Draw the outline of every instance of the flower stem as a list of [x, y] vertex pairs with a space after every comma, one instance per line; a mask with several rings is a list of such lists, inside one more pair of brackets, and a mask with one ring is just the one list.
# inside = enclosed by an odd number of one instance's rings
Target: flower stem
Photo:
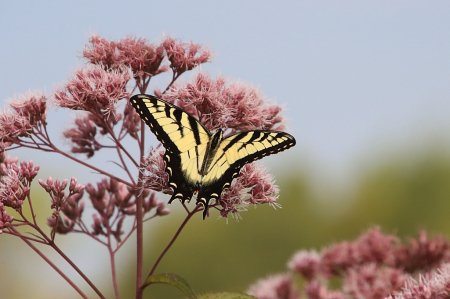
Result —
[[[143, 267], [143, 202], [143, 196], [141, 193], [136, 199], [136, 219], [137, 241], [137, 252], [136, 287], [136, 299], [141, 299], [143, 295], [142, 285]], [[144, 150], [145, 128], [145, 123], [141, 119], [141, 132], [140, 155], [140, 165], [142, 166], [144, 162]], [[138, 180], [137, 189], [139, 189], [142, 185], [142, 176], [144, 172], [140, 171]]]
[[111, 271], [114, 290], [116, 299], [119, 299], [120, 297], [118, 289], [116, 273], [115, 262], [115, 253], [112, 249], [111, 247], [110, 236], [108, 236], [108, 250], [110, 255]]
[[[54, 264], [40, 251], [26, 238], [23, 237], [19, 232], [15, 231], [16, 235], [18, 236], [31, 248], [42, 258], [63, 278], [80, 294], [83, 298], [88, 299], [88, 298], [67, 276]], [[102, 295], [101, 298], [105, 298]]]
[[70, 260], [70, 258], [65, 255], [54, 242], [54, 241], [49, 238], [48, 237], [37, 225], [34, 225], [30, 223], [30, 227], [34, 228], [47, 242], [47, 244], [53, 248], [66, 262], [70, 264], [70, 265], [86, 282], [97, 294], [100, 298], [105, 299], [103, 295], [98, 289], [81, 270]]
[[191, 217], [197, 212], [201, 205], [197, 205], [195, 209], [187, 215], [185, 219], [177, 231], [174, 236], [166, 247], [162, 252], [156, 261], [153, 267], [149, 273], [146, 278], [147, 280], [154, 273], [158, 265], [166, 253], [170, 248], [176, 240], [183, 229]]

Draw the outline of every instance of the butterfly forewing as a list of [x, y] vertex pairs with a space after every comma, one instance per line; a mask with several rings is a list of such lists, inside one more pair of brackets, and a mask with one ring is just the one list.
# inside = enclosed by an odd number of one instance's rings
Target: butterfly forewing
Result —
[[196, 185], [201, 179], [199, 172], [199, 161], [203, 161], [210, 136], [209, 131], [205, 128], [192, 116], [187, 113], [183, 110], [167, 102], [152, 96], [146, 95], [135, 95], [129, 100], [138, 113], [165, 148], [164, 160], [166, 163], [166, 171], [169, 175], [169, 185], [174, 191], [171, 201], [177, 198], [183, 200], [189, 200], [195, 190]]

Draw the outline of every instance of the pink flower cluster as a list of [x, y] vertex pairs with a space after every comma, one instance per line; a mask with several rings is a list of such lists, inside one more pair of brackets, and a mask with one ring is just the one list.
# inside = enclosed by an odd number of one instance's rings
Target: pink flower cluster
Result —
[[[353, 242], [340, 242], [324, 249], [320, 252], [302, 250], [296, 253], [288, 263], [288, 267], [291, 271], [289, 275], [299, 274], [304, 278], [306, 284], [302, 290], [293, 283], [286, 286], [286, 293], [292, 293], [291, 288], [295, 286], [300, 294], [305, 294], [307, 298], [327, 299], [350, 298], [376, 298], [399, 299], [440, 298], [450, 290], [450, 254], [449, 241], [442, 236], [429, 239], [424, 231], [420, 231], [418, 239], [411, 239], [408, 244], [402, 244], [396, 236], [383, 234], [378, 227], [369, 230]], [[262, 299], [292, 298], [272, 295], [271, 286], [275, 283], [269, 278], [264, 283], [258, 282], [250, 288], [248, 293]], [[333, 277], [341, 282], [340, 290], [328, 290], [326, 282]]]
[[73, 146], [71, 150], [74, 153], [85, 153], [88, 158], [92, 157], [95, 151], [102, 149], [104, 147], [97, 141], [97, 133], [104, 135], [108, 134], [110, 129], [114, 127], [123, 116], [120, 114], [110, 115], [100, 118], [91, 113], [81, 116], [80, 115], [74, 120], [75, 127], [67, 129], [63, 133], [64, 137], [68, 139], [72, 142]]
[[121, 99], [129, 97], [129, 94], [126, 89], [126, 85], [131, 78], [131, 76], [127, 69], [121, 68], [106, 71], [101, 65], [90, 65], [74, 70], [74, 76], [65, 85], [54, 93], [53, 98], [55, 104], [59, 107], [68, 108], [74, 110], [80, 110], [87, 111], [98, 114], [102, 113], [115, 115], [116, 104]]
[[230, 212], [231, 213], [239, 218], [238, 212], [246, 210], [249, 204], [268, 204], [274, 207], [274, 208], [282, 206], [276, 202], [278, 195], [279, 189], [274, 180], [272, 175], [268, 173], [266, 169], [260, 164], [251, 163], [244, 166], [241, 171], [239, 176], [234, 181], [232, 185], [222, 193], [221, 197], [216, 204], [212, 206], [220, 210], [221, 216], [226, 218]]
[[200, 64], [205, 63], [211, 60], [212, 56], [210, 52], [206, 50], [202, 51], [202, 46], [192, 43], [182, 43], [173, 39], [167, 36], [162, 43], [162, 47], [164, 48], [167, 53], [168, 60], [170, 61], [170, 66], [172, 69], [175, 77], [177, 77], [186, 71], [191, 70]]
[[[91, 183], [85, 186], [77, 185], [77, 180], [72, 177], [69, 187], [69, 194], [65, 195], [64, 190], [67, 186], [68, 180], [64, 180], [61, 184], [57, 179], [54, 183], [51, 177], [46, 182], [39, 180], [40, 185], [49, 193], [52, 199], [52, 208], [56, 210], [48, 220], [48, 225], [56, 230], [56, 232], [64, 234], [74, 231], [79, 231], [75, 227], [77, 224], [80, 232], [87, 233], [93, 236], [102, 235], [106, 236], [110, 233], [120, 242], [120, 236], [124, 233], [121, 229], [124, 220], [127, 215], [135, 215], [136, 209], [135, 191], [128, 188], [123, 184], [112, 179], [108, 180], [104, 179], [94, 187]], [[165, 208], [165, 204], [157, 200], [154, 192], [146, 190], [142, 192], [144, 197], [143, 205], [144, 213], [147, 213], [156, 207], [155, 216], [161, 216], [166, 215], [169, 211]], [[92, 230], [89, 230], [83, 221], [82, 214], [86, 203], [82, 199], [85, 190], [96, 212], [93, 216]]]
[[31, 183], [38, 173], [40, 166], [33, 166], [33, 161], [27, 162], [23, 161], [17, 164], [19, 158], [6, 157], [6, 151], [0, 152], [0, 233], [3, 233], [3, 229], [9, 228], [15, 217], [9, 216], [5, 208], [8, 207], [14, 209], [21, 215], [22, 206], [24, 202], [30, 194], [30, 189]]
[[142, 171], [144, 174], [142, 178], [142, 186], [146, 188], [151, 189], [158, 192], [162, 192], [166, 194], [171, 194], [172, 190], [168, 185], [168, 181], [169, 177], [165, 170], [165, 163], [163, 159], [164, 150], [160, 150], [152, 148], [149, 155], [145, 159], [143, 165]]
[[[116, 41], [109, 41], [103, 38], [94, 35], [90, 37], [90, 42], [83, 52], [83, 56], [90, 61], [91, 64], [99, 65], [108, 70], [118, 70], [128, 66], [133, 73], [133, 77], [137, 80], [138, 86], [142, 89], [146, 89], [148, 82], [145, 80], [159, 74], [165, 72], [170, 68], [173, 72], [173, 81], [186, 71], [190, 70], [203, 63], [210, 62], [213, 54], [208, 51], [203, 49], [202, 45], [191, 43], [183, 43], [169, 37], [165, 37], [159, 45], [151, 44], [147, 39], [130, 37]], [[165, 57], [170, 62], [170, 66], [164, 64]]]
[[222, 78], [213, 79], [208, 75], [200, 73], [184, 86], [178, 85], [173, 86], [163, 97], [167, 101], [177, 105], [196, 117], [207, 128], [212, 131], [220, 128], [224, 130], [231, 129], [228, 133], [231, 134], [237, 131], [256, 130], [284, 130], [283, 118], [281, 115], [282, 108], [280, 106], [268, 104], [263, 98], [261, 92], [251, 85], [246, 85], [242, 83], [230, 83], [229, 80]]
[[[239, 219], [239, 212], [246, 211], [249, 204], [262, 204], [267, 203], [275, 208], [280, 206], [276, 201], [278, 197], [279, 188], [274, 182], [273, 176], [269, 174], [265, 168], [259, 164], [251, 163], [243, 167], [238, 177], [233, 182], [230, 188], [224, 190], [218, 202], [209, 206], [219, 210], [222, 217], [227, 218], [228, 214], [236, 215]], [[142, 170], [144, 174], [142, 179], [143, 187], [168, 194], [172, 194], [172, 190], [168, 187], [168, 175], [165, 171], [165, 163], [163, 159], [164, 152], [156, 149], [152, 149], [149, 156], [145, 160]]]
[[0, 113], [0, 147], [4, 148], [8, 147], [17, 142], [18, 138], [23, 137], [29, 137], [32, 132], [41, 125], [45, 125], [48, 107], [46, 106], [47, 100], [45, 96], [39, 93], [28, 93], [28, 94], [21, 96], [17, 99], [14, 99], [10, 104], [10, 106], [15, 112], [7, 111]]
[[17, 166], [18, 158], [13, 158], [8, 157], [3, 160], [0, 166], [0, 172], [1, 176], [0, 183], [0, 200], [4, 206], [13, 208], [18, 211], [21, 210], [24, 201], [29, 194], [32, 180], [36, 177], [40, 166], [33, 166], [33, 161], [27, 162], [23, 161]]
[[149, 43], [147, 39], [129, 37], [115, 41], [109, 41], [96, 35], [92, 35], [88, 44], [83, 52], [83, 56], [92, 64], [101, 65], [107, 69], [119, 69], [125, 66], [130, 67], [135, 77], [141, 78], [145, 75], [149, 76], [153, 76], [168, 70], [167, 66], [161, 66], [165, 55], [163, 45], [159, 46]]

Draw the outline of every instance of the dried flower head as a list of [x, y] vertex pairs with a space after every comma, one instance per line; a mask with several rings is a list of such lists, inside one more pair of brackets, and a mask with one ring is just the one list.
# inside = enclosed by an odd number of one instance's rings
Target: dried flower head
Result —
[[65, 190], [69, 182], [67, 178], [61, 182], [58, 178], [54, 181], [52, 177], [49, 177], [46, 182], [40, 179], [39, 183], [51, 197], [51, 207], [54, 211], [51, 217], [47, 218], [47, 223], [54, 231], [61, 234], [65, 234], [72, 231], [76, 223], [80, 221], [84, 207], [84, 201], [81, 200], [85, 186], [77, 184], [77, 179], [72, 176], [69, 187], [69, 194], [66, 195]]

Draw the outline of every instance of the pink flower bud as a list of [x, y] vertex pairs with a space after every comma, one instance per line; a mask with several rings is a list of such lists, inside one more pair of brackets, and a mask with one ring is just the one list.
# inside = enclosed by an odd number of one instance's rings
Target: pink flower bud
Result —
[[162, 216], [166, 215], [170, 213], [170, 209], [166, 208], [165, 209], [165, 204], [163, 202], [159, 202], [158, 205], [157, 211], [156, 214], [160, 216]]
[[60, 189], [63, 190], [65, 189], [68, 183], [68, 179], [65, 179], [62, 183]]
[[72, 177], [70, 182], [69, 189], [70, 192], [74, 192], [75, 187], [77, 183], [77, 179], [74, 177]]
[[38, 180], [38, 181], [41, 186], [48, 192], [52, 191], [51, 190], [51, 187], [41, 179]]

